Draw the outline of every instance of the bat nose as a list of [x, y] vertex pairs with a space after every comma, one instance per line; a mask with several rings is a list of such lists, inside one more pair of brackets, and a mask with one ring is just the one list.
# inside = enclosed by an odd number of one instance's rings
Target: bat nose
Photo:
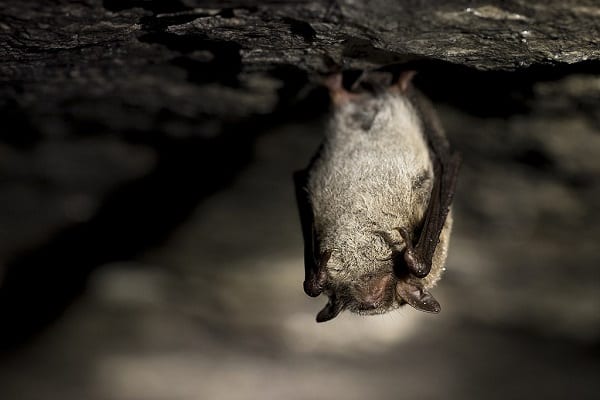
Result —
[[362, 310], [370, 310], [378, 308], [384, 301], [389, 290], [392, 279], [392, 275], [384, 275], [386, 276], [375, 278], [369, 276], [365, 278], [366, 283], [362, 285], [357, 286], [357, 299], [359, 304], [358, 307]]
[[360, 297], [360, 305], [361, 309], [365, 309], [365, 310], [377, 308], [384, 298], [385, 294], [384, 290], [377, 290], [379, 291], [364, 293], [364, 291]]

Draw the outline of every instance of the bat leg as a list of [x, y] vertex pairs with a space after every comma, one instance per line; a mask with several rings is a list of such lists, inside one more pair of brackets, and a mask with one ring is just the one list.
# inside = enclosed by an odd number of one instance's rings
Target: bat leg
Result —
[[401, 72], [396, 83], [389, 87], [389, 90], [395, 92], [406, 93], [413, 78], [417, 72], [413, 70], [406, 70]]
[[396, 291], [397, 295], [414, 308], [420, 311], [434, 313], [438, 313], [441, 311], [441, 307], [439, 303], [431, 294], [428, 290], [427, 290], [418, 282], [409, 278], [410, 279], [398, 281], [396, 285]]
[[324, 86], [328, 88], [329, 92], [332, 102], [335, 106], [340, 106], [351, 101], [358, 99], [361, 97], [360, 95], [346, 90], [343, 86], [343, 77], [341, 73], [336, 73], [325, 78], [323, 81]]

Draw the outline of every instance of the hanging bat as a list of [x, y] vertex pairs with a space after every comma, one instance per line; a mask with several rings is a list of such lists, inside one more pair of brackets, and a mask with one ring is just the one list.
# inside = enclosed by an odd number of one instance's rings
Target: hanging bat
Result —
[[458, 154], [452, 152], [438, 119], [428, 101], [413, 88], [411, 82], [415, 71], [404, 71], [393, 84], [383, 73], [365, 73], [349, 91], [343, 87], [341, 74], [330, 76], [325, 82], [333, 103], [333, 112], [326, 130], [323, 143], [307, 169], [295, 173], [294, 178], [304, 240], [305, 275], [304, 290], [312, 298], [324, 293], [329, 297], [328, 304], [317, 314], [317, 323], [334, 319], [344, 309], [363, 315], [381, 314], [407, 304], [421, 311], [439, 313], [440, 305], [429, 291], [439, 280], [444, 268], [452, 222], [450, 207], [454, 193], [460, 161]]

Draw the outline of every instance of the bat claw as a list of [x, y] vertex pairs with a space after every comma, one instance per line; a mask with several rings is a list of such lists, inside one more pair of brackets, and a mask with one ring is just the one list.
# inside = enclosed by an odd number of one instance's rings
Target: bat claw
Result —
[[429, 273], [431, 269], [431, 265], [426, 263], [422, 261], [413, 247], [412, 238], [410, 234], [404, 227], [399, 227], [395, 228], [400, 234], [405, 243], [404, 259], [410, 273], [418, 278], [422, 278], [426, 277]]
[[415, 259], [413, 254], [405, 253], [404, 258], [407, 264], [412, 275], [419, 278], [423, 278], [427, 276], [431, 270], [431, 266], [416, 260]]

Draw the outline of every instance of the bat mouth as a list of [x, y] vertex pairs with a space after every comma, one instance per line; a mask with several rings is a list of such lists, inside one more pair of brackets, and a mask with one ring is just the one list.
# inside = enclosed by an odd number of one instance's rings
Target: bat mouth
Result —
[[381, 307], [381, 303], [364, 303], [360, 302], [356, 307], [358, 311], [363, 312], [369, 312], [377, 309]]
[[377, 307], [369, 308], [362, 308], [359, 304], [357, 307], [349, 308], [350, 311], [354, 313], [362, 316], [379, 315], [384, 314], [388, 312], [398, 308], [400, 305], [400, 303], [396, 301], [393, 301], [389, 303], [381, 304], [377, 305]]

